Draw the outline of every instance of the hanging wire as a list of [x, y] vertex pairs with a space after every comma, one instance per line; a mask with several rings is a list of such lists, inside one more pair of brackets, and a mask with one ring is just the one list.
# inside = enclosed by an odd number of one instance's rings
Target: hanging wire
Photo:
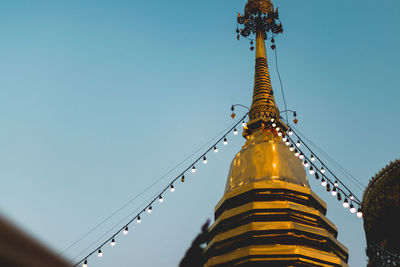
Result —
[[[337, 181], [355, 198], [355, 201], [353, 201], [359, 205], [361, 205], [361, 202], [343, 182], [339, 179], [337, 177], [326, 165], [323, 165], [325, 168], [336, 180]], [[322, 165], [322, 160], [314, 153], [313, 152], [309, 147], [293, 129], [291, 127], [292, 131], [301, 142], [315, 157]], [[326, 175], [322, 173], [325, 178], [332, 184], [334, 184]], [[286, 137], [293, 143], [295, 143], [293, 139], [289, 136]], [[310, 163], [317, 168], [319, 168], [313, 163], [310, 159]], [[300, 151], [298, 152], [302, 152], [302, 151], [298, 146], [297, 149]], [[342, 190], [343, 193], [345, 194], [346, 193]]]
[[[200, 160], [220, 142], [225, 139], [228, 134], [235, 129], [235, 127], [241, 123], [246, 117], [249, 114], [247, 113], [239, 120], [221, 137], [211, 146], [203, 153], [191, 164], [183, 171], [170, 182], [163, 190], [159, 191], [156, 195], [152, 197], [152, 201], [146, 205], [142, 205], [141, 207], [147, 207], [151, 205], [169, 189], [171, 184], [172, 184], [177, 180], [189, 170]], [[122, 231], [125, 227], [129, 225], [142, 214], [143, 211], [142, 208], [138, 208], [134, 213], [141, 209], [141, 211], [134, 216], [131, 220], [124, 224], [124, 226], [117, 231], [108, 239], [100, 245], [86, 256], [79, 261], [73, 266], [77, 266], [86, 260], [92, 255], [103, 247], [107, 243], [111, 240]], [[86, 249], [83, 251], [86, 251], [105, 236], [113, 230], [111, 230], [105, 234], [100, 238], [94, 242]], [[85, 252], [83, 252], [74, 258], [75, 259], [77, 258]], [[112, 229], [114, 229], [118, 226], [116, 226]], [[122, 224], [120, 222], [118, 225]]]
[[[337, 168], [344, 176], [348, 177], [353, 184], [359, 189], [363, 192], [365, 187], [365, 185], [363, 184], [336, 161], [332, 158], [325, 152], [321, 149], [314, 143], [310, 140], [295, 127], [291, 125], [289, 126], [293, 129], [294, 129], [302, 135], [304, 139], [305, 139], [315, 148]], [[287, 110], [286, 98], [285, 97], [282, 80], [280, 74], [278, 66], [278, 61], [277, 50], [276, 46], [274, 50], [275, 54], [275, 57], [276, 69], [280, 83], [280, 86], [284, 104], [285, 108], [285, 110]], [[286, 118], [286, 122], [288, 126], [289, 124], [287, 112], [285, 114]]]
[[[278, 58], [277, 53], [277, 49], [276, 46], [274, 50], [275, 52], [275, 61], [276, 69], [280, 83], [280, 86], [283, 99], [285, 110], [289, 110], [287, 108], [286, 100], [284, 92], [283, 85], [279, 70], [278, 65]], [[289, 124], [287, 112], [285, 114], [286, 119], [286, 123]]]
[[[73, 261], [84, 253], [109, 234], [115, 229], [118, 228], [119, 230], [110, 238], [103, 242], [100, 246], [96, 246], [96, 249], [94, 250], [90, 253], [82, 260], [76, 264], [74, 266], [78, 265], [95, 253], [98, 249], [102, 247], [115, 237], [123, 229], [136, 219], [138, 215], [135, 215], [133, 218], [132, 217], [132, 215], [137, 213], [138, 211], [143, 209], [141, 207], [145, 206], [146, 203], [147, 205], [147, 206], [152, 205], [154, 201], [154, 197], [150, 197], [152, 198], [149, 198], [139, 206], [141, 208], [137, 208], [121, 220], [118, 223], [118, 224], [113, 227], [93, 242], [79, 254], [72, 259], [72, 261]], [[128, 223], [123, 223], [129, 218], [131, 218]], [[119, 225], [123, 225], [122, 227]]]
[[313, 142], [308, 138], [301, 132], [297, 128], [292, 125], [290, 125], [291, 128], [296, 130], [305, 140], [319, 152], [329, 161], [345, 176], [349, 178], [352, 183], [362, 192], [363, 192], [366, 186], [359, 181], [359, 179], [358, 179], [351, 174], [343, 167], [336, 161], [320, 148]]
[[[97, 224], [87, 232], [81, 237], [72, 243], [67, 247], [60, 252], [60, 256], [73, 247], [109, 220], [116, 215], [125, 208], [138, 198], [151, 189], [151, 188], [162, 180], [184, 163], [213, 141], [224, 133], [235, 124], [233, 123], [220, 132], [211, 139], [201, 147], [194, 152], [172, 168], [168, 172], [164, 174], [147, 187], [142, 191], [130, 199], [124, 204], [119, 208], [113, 212], [107, 217]], [[237, 104], [235, 105], [239, 105], [241, 104]]]
[[[241, 123], [248, 114], [248, 113], [239, 120], [221, 137], [208, 149], [203, 153], [191, 164], [180, 174], [169, 183], [165, 188], [161, 190], [146, 202], [145, 201], [146, 205], [143, 204], [140, 206], [145, 208], [138, 208], [122, 220], [119, 223], [98, 239], [76, 257], [74, 259], [80, 256], [96, 243], [107, 235], [113, 230], [120, 225], [124, 225], [104, 242], [93, 250], [85, 257], [73, 266], [77, 266], [81, 263], [85, 261], [97, 251], [101, 251], [101, 248], [106, 244], [115, 238], [123, 229], [129, 225], [135, 220], [139, 220], [141, 214], [144, 213], [146, 208], [150, 206], [169, 189], [172, 184], [188, 171], [211, 150], [220, 142], [225, 139], [228, 134], [240, 123]], [[319, 172], [328, 182], [327, 187], [331, 185], [334, 186], [333, 190], [338, 193], [341, 193], [347, 198], [355, 197], [351, 202], [356, 204], [361, 205], [361, 202], [341, 180], [337, 178], [335, 174], [331, 171], [309, 147], [301, 138], [297, 133], [290, 128], [295, 135], [304, 145], [309, 151], [326, 169], [335, 179], [335, 181], [331, 180], [328, 176], [323, 173], [313, 161], [311, 158], [307, 157], [301, 148], [297, 146], [298, 153], [303, 156], [305, 162], [311, 165], [310, 170], [313, 166], [315, 168], [315, 172]], [[288, 135], [286, 137], [293, 145], [296, 142]], [[342, 188], [338, 187], [337, 183], [340, 183], [347, 191], [346, 193]], [[131, 218], [127, 223], [123, 223], [127, 218]], [[139, 210], [142, 210], [135, 215], [136, 216], [130, 217]]]

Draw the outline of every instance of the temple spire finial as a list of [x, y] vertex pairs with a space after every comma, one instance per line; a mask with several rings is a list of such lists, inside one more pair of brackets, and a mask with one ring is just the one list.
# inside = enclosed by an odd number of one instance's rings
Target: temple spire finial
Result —
[[283, 31], [281, 23], [277, 23], [279, 20], [277, 8], [275, 11], [270, 0], [248, 0], [245, 9], [244, 15], [238, 15], [238, 23], [243, 25], [243, 27], [239, 32], [243, 37], [247, 37], [251, 35], [255, 35], [256, 48], [255, 59], [255, 74], [253, 94], [252, 103], [249, 114], [250, 120], [248, 124], [248, 130], [244, 134], [245, 136], [251, 133], [252, 131], [260, 128], [263, 120], [265, 122], [271, 119], [280, 120], [279, 108], [276, 106], [270, 79], [266, 54], [265, 43], [268, 33], [275, 34], [282, 33]]

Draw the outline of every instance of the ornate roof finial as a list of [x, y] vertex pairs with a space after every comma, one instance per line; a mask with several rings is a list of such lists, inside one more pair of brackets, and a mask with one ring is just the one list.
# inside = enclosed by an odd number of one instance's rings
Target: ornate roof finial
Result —
[[[244, 134], [245, 136], [251, 133], [253, 130], [260, 129], [264, 122], [268, 122], [272, 119], [280, 122], [280, 114], [275, 102], [271, 85], [266, 54], [265, 43], [269, 32], [271, 32], [271, 39], [275, 35], [283, 32], [281, 23], [279, 22], [278, 9], [275, 10], [270, 0], [248, 0], [245, 9], [244, 15], [238, 14], [237, 22], [243, 25], [243, 29], [237, 30], [243, 37], [247, 37], [251, 35], [255, 35], [256, 43], [256, 53], [255, 76], [252, 103], [249, 114], [250, 120], [248, 124], [248, 129]], [[275, 46], [273, 43], [272, 47], [274, 50]]]

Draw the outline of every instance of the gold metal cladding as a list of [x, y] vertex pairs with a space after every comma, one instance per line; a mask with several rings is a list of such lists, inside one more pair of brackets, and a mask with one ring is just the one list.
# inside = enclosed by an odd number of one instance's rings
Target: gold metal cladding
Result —
[[325, 239], [329, 239], [333, 243], [348, 254], [348, 249], [338, 241], [337, 241], [335, 237], [325, 229], [318, 227], [310, 226], [295, 222], [285, 221], [270, 221], [268, 222], [252, 222], [227, 231], [217, 234], [212, 240], [206, 247], [206, 250], [210, 248], [213, 244], [244, 234], [248, 232], [260, 231], [275, 230], [298, 230], [303, 232], [307, 232], [313, 234], [324, 237]]
[[[266, 51], [265, 42], [263, 37], [263, 32], [259, 31], [257, 31], [256, 36], [256, 59], [258, 58], [262, 58], [266, 59]], [[266, 72], [267, 70], [268, 77], [269, 75], [268, 69], [267, 68]]]
[[276, 138], [270, 134], [266, 134], [261, 131], [255, 131], [246, 142], [242, 149], [237, 153], [232, 162], [229, 171], [225, 189], [225, 193], [231, 192], [236, 189], [244, 185], [260, 181], [282, 181], [293, 184], [299, 185], [305, 188], [309, 188], [308, 180], [300, 159], [295, 156], [281, 140], [280, 138]]
[[[240, 248], [226, 254], [210, 258], [204, 266], [208, 267], [226, 263], [236, 259], [244, 258], [250, 255], [253, 256], [253, 259], [245, 260], [246, 262], [251, 261], [278, 261], [276, 260], [285, 261], [300, 261], [316, 266], [328, 267], [337, 266], [348, 267], [348, 265], [334, 254], [302, 246], [294, 245], [259, 245], [255, 246], [251, 246]], [[272, 256], [267, 258], [264, 256]]]
[[308, 218], [312, 221], [316, 221], [316, 217], [320, 218], [327, 225], [331, 228], [331, 232], [335, 237], [337, 234], [337, 227], [323, 214], [317, 210], [300, 204], [294, 203], [287, 201], [270, 201], [266, 202], [251, 202], [238, 207], [226, 210], [216, 219], [214, 223], [209, 229], [211, 233], [214, 229], [220, 222], [228, 219], [251, 210], [255, 210], [256, 213], [257, 214], [263, 214], [266, 212], [257, 212], [256, 210], [267, 209], [271, 210], [276, 209], [288, 209], [305, 213], [312, 215]]
[[274, 12], [274, 8], [273, 5], [270, 0], [248, 0], [248, 1], [245, 7], [245, 13], [247, 14], [252, 13], [253, 10], [259, 10], [264, 14]]
[[256, 189], [284, 189], [288, 190], [295, 191], [301, 194], [306, 194], [311, 196], [316, 199], [319, 204], [323, 206], [324, 209], [326, 209], [326, 203], [313, 192], [310, 188], [295, 184], [277, 180], [259, 180], [261, 181], [256, 181], [252, 183], [248, 183], [244, 184], [237, 188], [231, 191], [225, 193], [223, 197], [217, 204], [215, 208], [215, 211], [219, 209], [223, 202], [238, 195], [242, 194], [248, 191]]
[[253, 94], [252, 104], [250, 108], [249, 117], [250, 121], [259, 117], [270, 117], [279, 118], [279, 110], [276, 105], [273, 94], [266, 55], [266, 52], [264, 38], [264, 34], [259, 28], [256, 33], [256, 57], [255, 74]]

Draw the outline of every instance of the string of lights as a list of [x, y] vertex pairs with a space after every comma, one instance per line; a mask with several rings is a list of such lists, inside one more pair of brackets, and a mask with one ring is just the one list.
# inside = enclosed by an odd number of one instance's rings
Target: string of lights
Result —
[[322, 165], [322, 168], [329, 172], [335, 179], [338, 183], [342, 185], [349, 193], [351, 193], [352, 198], [357, 201], [357, 204], [359, 204], [362, 202], [353, 194], [352, 194], [351, 190], [339, 179], [337, 177], [326, 165], [327, 164], [323, 164], [322, 160], [314, 153], [313, 152], [310, 148], [300, 137], [297, 133], [290, 128], [291, 130], [295, 135], [298, 139], [296, 145], [300, 143], [304, 144], [304, 145], [310, 152], [313, 158], [312, 162], [313, 160], [314, 162], [316, 158]]
[[116, 236], [121, 233], [124, 235], [128, 234], [129, 227], [135, 220], [137, 223], [141, 223], [141, 215], [146, 212], [150, 214], [153, 208], [153, 204], [157, 201], [161, 203], [164, 202], [163, 195], [168, 189], [171, 193], [175, 191], [174, 183], [179, 179], [183, 182], [185, 181], [185, 173], [189, 171], [189, 169], [192, 173], [196, 173], [196, 169], [195, 165], [201, 160], [205, 165], [207, 162], [206, 154], [212, 150], [216, 153], [218, 152], [218, 145], [222, 140], [224, 145], [228, 144], [227, 136], [231, 131], [236, 136], [238, 132], [236, 128], [240, 123], [245, 126], [244, 120], [248, 114], [247, 112], [243, 117], [239, 120], [220, 138], [211, 146], [178, 175], [162, 190], [155, 196], [152, 199], [148, 204], [144, 206], [144, 209], [140, 209], [141, 211], [131, 218], [124, 226], [120, 228], [106, 240], [89, 253], [73, 266], [79, 266], [82, 262], [82, 267], [88, 267], [88, 260], [91, 256], [97, 252], [97, 255], [100, 259], [103, 255], [102, 249], [108, 242], [113, 247], [116, 243]]
[[[350, 213], [356, 213], [357, 210], [357, 215], [360, 219], [362, 217], [361, 202], [341, 180], [337, 178], [337, 177], [320, 159], [298, 135], [290, 127], [286, 135], [281, 138], [289, 148], [289, 150], [293, 152], [295, 156], [302, 160], [302, 164], [308, 171], [310, 175], [314, 175], [317, 180], [319, 180], [321, 174], [321, 185], [326, 188], [327, 192], [331, 192], [332, 196], [337, 197], [338, 201], [342, 201], [342, 194], [344, 195], [343, 208], [350, 208]], [[300, 148], [301, 144], [303, 144], [309, 152], [311, 156], [307, 156], [303, 149]], [[290, 137], [294, 134], [298, 139], [297, 143]], [[328, 171], [332, 177], [333, 175], [334, 181], [329, 178], [326, 172]], [[320, 168], [315, 162], [316, 160], [321, 164]], [[354, 206], [354, 204], [358, 205], [358, 211]], [[340, 185], [344, 187], [342, 189]]]
[[[132, 197], [127, 201], [120, 207], [105, 218], [80, 237], [80, 238], [73, 242], [60, 252], [60, 255], [64, 254], [67, 251], [73, 247], [97, 229], [102, 225], [113, 217], [141, 196], [152, 188], [157, 184], [166, 178], [175, 170], [186, 162], [191, 158], [210, 144], [214, 142], [214, 140], [218, 138], [234, 125], [233, 123], [221, 131], [212, 138], [210, 140], [188, 156], [172, 168], [161, 176], [156, 180], [139, 193]], [[74, 260], [80, 256], [94, 244], [92, 244], [86, 249], [75, 257]], [[115, 227], [110, 230], [107, 234], [112, 231]], [[129, 219], [132, 214], [129, 214], [128, 217]], [[124, 221], [128, 218], [125, 218], [122, 220]], [[97, 239], [94, 243], [98, 243]], [[240, 105], [241, 104], [237, 104], [233, 106]], [[103, 236], [99, 239], [101, 239], [105, 236]], [[136, 209], [133, 213], [137, 211]], [[245, 107], [248, 109], [250, 108]]]
[[292, 125], [291, 124], [291, 128], [295, 130], [298, 134], [312, 146], [320, 153], [338, 169], [344, 176], [348, 177], [351, 182], [359, 189], [363, 192], [366, 186], [363, 184], [343, 167], [336, 161], [324, 151], [308, 138], [298, 129]]
[[[309, 173], [316, 176], [314, 177], [319, 180], [319, 172], [322, 176], [321, 185], [325, 187], [333, 196], [337, 196], [338, 201], [342, 201], [341, 192], [345, 197], [342, 207], [346, 208], [350, 207], [350, 212], [354, 214], [356, 210], [353, 204], [353, 202], [358, 205], [357, 216], [361, 218], [362, 217], [361, 202], [339, 178], [334, 174], [310, 148], [300, 137], [297, 133], [293, 131], [294, 126], [288, 124], [288, 119], [286, 112], [286, 122], [289, 127], [288, 135], [292, 135], [294, 133], [298, 140], [296, 143], [289, 136], [285, 136], [280, 132], [277, 133], [283, 136], [283, 141], [290, 147], [289, 149], [294, 152], [295, 155], [305, 161], [302, 161], [303, 165], [306, 169], [310, 166]], [[271, 47], [275, 52], [275, 57], [276, 69], [280, 83], [282, 96], [283, 98], [285, 109], [286, 111], [286, 101], [283, 89], [283, 86], [278, 67], [278, 60], [277, 51], [274, 38], [272, 36], [271, 43], [272, 43]], [[339, 165], [334, 160], [334, 165], [338, 165], [339, 167], [335, 166], [351, 180], [354, 180], [362, 185], [361, 183]], [[311, 154], [309, 158], [304, 155], [303, 151], [299, 148], [302, 142]], [[325, 174], [326, 170], [334, 177], [335, 181], [333, 183]], [[314, 163], [315, 159], [319, 161], [321, 165], [320, 170]], [[327, 154], [322, 152], [309, 140], [312, 145], [322, 154]], [[340, 183], [347, 191], [348, 193], [338, 187]], [[330, 159], [330, 156], [325, 155], [326, 158]], [[351, 203], [349, 205], [348, 197]], [[331, 186], [333, 187], [331, 191]]]
[[[272, 125], [281, 137], [283, 142], [289, 147], [289, 150], [293, 152], [295, 156], [300, 158], [305, 169], [308, 169], [309, 175], [314, 175], [317, 180], [321, 179], [321, 184], [329, 192], [339, 200], [337, 201], [342, 201], [342, 195], [344, 196], [343, 207], [349, 209], [351, 213], [357, 213], [358, 217], [362, 218], [361, 202], [351, 191], [323, 162], [310, 148], [297, 133], [293, 131], [292, 126], [289, 125], [289, 129], [286, 133], [282, 133], [276, 124], [272, 122]], [[244, 128], [246, 125], [244, 120], [248, 114], [247, 113], [239, 120], [211, 146], [178, 175], [163, 189], [158, 192], [146, 205], [142, 205], [143, 209], [137, 213], [131, 219], [115, 232], [108, 239], [98, 246], [73, 266], [77, 266], [83, 263], [82, 267], [88, 267], [88, 258], [97, 252], [97, 255], [100, 259], [103, 255], [102, 249], [109, 241], [111, 246], [115, 246], [116, 242], [116, 236], [121, 233], [125, 235], [128, 234], [130, 224], [134, 222], [141, 223], [141, 215], [146, 212], [150, 214], [153, 208], [153, 204], [157, 201], [161, 203], [164, 201], [163, 194], [168, 190], [175, 192], [174, 184], [179, 178], [183, 183], [185, 180], [185, 173], [189, 171], [193, 173], [197, 172], [195, 165], [200, 161], [207, 164], [207, 153], [211, 151], [218, 152], [218, 145], [222, 140], [224, 145], [228, 144], [227, 136], [231, 131], [235, 136], [238, 132], [236, 127], [241, 123]], [[302, 143], [311, 156], [307, 156], [304, 150], [300, 148]], [[291, 136], [294, 135], [298, 140], [296, 143]], [[357, 211], [354, 205], [359, 205]], [[316, 161], [322, 166], [317, 166]], [[334, 178], [329, 178], [328, 173]]]
[[[328, 155], [323, 151], [316, 146], [313, 142], [305, 137], [297, 128], [292, 125], [289, 125], [288, 118], [286, 112], [286, 122], [288, 126], [292, 129], [296, 129], [297, 133], [298, 132], [314, 147], [330, 161], [331, 161], [333, 165], [335, 165], [338, 170], [347, 177], [362, 191], [364, 190], [365, 186], [360, 182], [352, 175], [341, 166]], [[285, 108], [287, 111], [285, 95], [284, 94], [283, 85], [280, 74], [278, 66], [278, 58], [276, 46], [273, 47], [275, 48], [270, 47], [274, 50], [275, 54], [275, 62], [277, 74], [280, 82], [281, 91]], [[309, 151], [311, 151], [310, 149], [303, 140], [302, 141], [306, 146]], [[299, 134], [295, 133], [295, 134], [300, 140]], [[329, 169], [327, 169], [330, 173], [336, 177]], [[343, 185], [348, 191], [348, 188], [343, 184]], [[318, 157], [318, 159], [322, 164], [322, 162]], [[357, 199], [360, 203], [362, 202]], [[273, 43], [276, 43], [274, 42], [270, 41]], [[274, 35], [272, 38], [275, 37]], [[354, 196], [354, 194], [351, 195]]]

